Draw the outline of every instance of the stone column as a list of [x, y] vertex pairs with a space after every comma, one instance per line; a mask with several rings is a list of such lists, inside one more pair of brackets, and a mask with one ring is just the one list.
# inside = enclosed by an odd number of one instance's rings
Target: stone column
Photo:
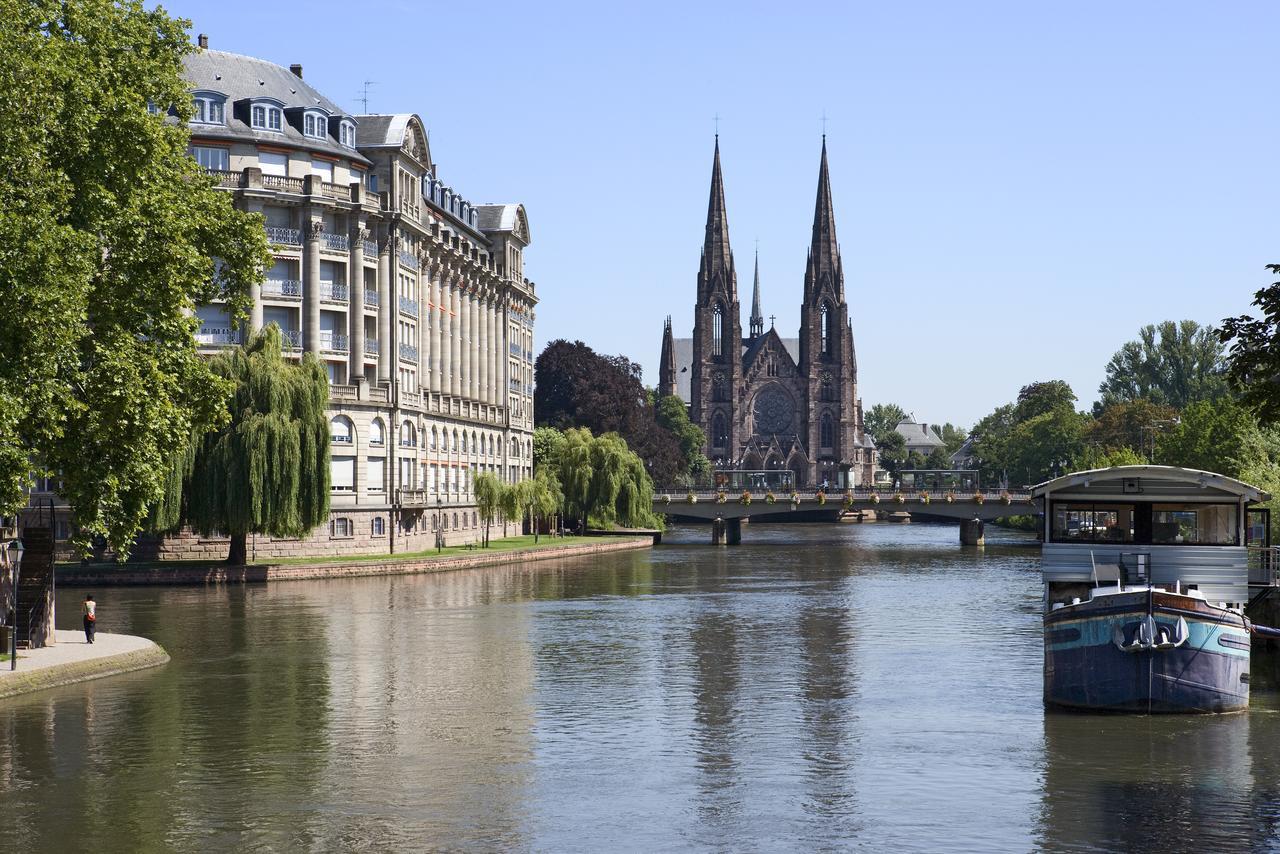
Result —
[[478, 353], [480, 383], [479, 398], [484, 404], [491, 404], [491, 375], [489, 358], [490, 338], [489, 332], [490, 304], [486, 294], [479, 304], [479, 325], [480, 329]]
[[319, 354], [320, 349], [320, 236], [323, 230], [323, 221], [312, 218], [313, 212], [309, 207], [304, 209], [303, 288], [303, 330], [304, 348], [307, 352]]
[[350, 230], [350, 244], [348, 266], [348, 306], [349, 354], [348, 383], [354, 385], [358, 378], [364, 377], [364, 352], [365, 336], [364, 332], [363, 299], [364, 288], [363, 243], [370, 233], [357, 221]]
[[441, 329], [441, 338], [440, 357], [441, 361], [440, 392], [446, 395], [452, 394], [451, 382], [454, 368], [452, 342], [454, 334], [454, 319], [451, 313], [452, 285], [452, 270], [447, 266], [442, 269], [439, 287], [439, 306]]
[[470, 332], [467, 342], [467, 360], [469, 367], [469, 372], [467, 384], [467, 395], [472, 400], [479, 400], [479, 302], [474, 282], [467, 296], [466, 310], [470, 325]]
[[432, 268], [430, 272], [429, 290], [432, 304], [430, 332], [431, 338], [431, 363], [430, 388], [433, 393], [437, 394], [441, 393], [441, 372], [442, 368], [441, 349], [441, 333], [443, 321], [442, 312], [441, 278], [442, 270], [438, 265]]
[[960, 541], [962, 545], [979, 546], [984, 546], [984, 522], [976, 518], [971, 520], [962, 520], [960, 524]]
[[430, 259], [423, 252], [419, 257], [419, 267], [416, 292], [419, 308], [416, 329], [418, 352], [418, 391], [423, 392], [429, 388], [430, 361], [430, 338], [429, 334], [430, 310], [430, 298], [429, 281]]
[[501, 386], [501, 331], [502, 327], [500, 299], [496, 294], [491, 302], [489, 321], [490, 331], [490, 347], [487, 355], [490, 363], [491, 403], [496, 406], [503, 406], [503, 390]]
[[449, 378], [449, 393], [454, 397], [462, 397], [462, 340], [463, 336], [462, 323], [462, 296], [461, 292], [462, 283], [460, 279], [453, 279], [453, 287], [449, 293], [449, 323], [452, 333], [449, 337], [449, 360], [453, 365], [453, 373]]
[[[383, 238], [379, 247], [377, 274], [377, 288], [379, 296], [378, 317], [379, 356], [377, 374], [379, 382], [392, 382], [394, 378], [394, 356], [391, 351], [392, 328], [398, 309], [393, 279], [395, 246], [396, 241], [393, 233], [389, 232]], [[387, 442], [397, 441], [398, 433], [398, 425], [392, 425]], [[395, 476], [395, 471], [388, 474], [389, 479]]]
[[470, 385], [473, 369], [470, 357], [470, 345], [472, 330], [470, 307], [470, 295], [467, 289], [469, 283], [464, 282], [459, 290], [459, 299], [460, 321], [459, 325], [460, 353], [460, 394], [465, 398], [470, 399]]

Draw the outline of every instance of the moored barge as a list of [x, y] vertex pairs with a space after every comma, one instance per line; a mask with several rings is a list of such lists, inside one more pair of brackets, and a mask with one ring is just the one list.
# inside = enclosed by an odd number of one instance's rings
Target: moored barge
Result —
[[1228, 712], [1246, 709], [1249, 703], [1250, 627], [1243, 613], [1249, 596], [1248, 545], [1267, 546], [1268, 511], [1251, 507], [1270, 497], [1251, 485], [1214, 473], [1163, 466], [1129, 466], [1073, 473], [1033, 488], [1044, 509], [1042, 568], [1044, 583], [1044, 699], [1048, 705], [1087, 710], [1152, 713]]

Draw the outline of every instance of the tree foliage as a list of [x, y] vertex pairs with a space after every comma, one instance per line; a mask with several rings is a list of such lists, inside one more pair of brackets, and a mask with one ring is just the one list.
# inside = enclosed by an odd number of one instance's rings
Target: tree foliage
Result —
[[180, 64], [190, 47], [185, 23], [133, 0], [0, 0], [0, 228], [0, 411], [0, 513], [14, 513], [25, 501], [22, 488], [30, 471], [58, 473], [76, 525], [86, 536], [102, 534], [122, 557], [165, 487], [165, 477], [192, 435], [223, 423], [229, 386], [196, 354], [194, 307], [217, 296], [228, 300], [234, 316], [246, 309], [249, 286], [269, 258], [260, 217], [238, 212], [188, 156], [186, 128], [148, 111], [148, 104], [171, 105], [185, 119], [192, 107]]
[[586, 428], [573, 428], [563, 432], [563, 441], [556, 443], [558, 454], [554, 460], [548, 459], [544, 465], [556, 474], [566, 516], [597, 527], [662, 527], [662, 520], [652, 512], [653, 486], [643, 461], [629, 448], [622, 437], [612, 432], [595, 438]]
[[1246, 408], [1231, 400], [1225, 399], [1216, 402], [1204, 401], [1195, 402], [1183, 410], [1180, 422], [1159, 438], [1156, 451], [1158, 463], [1216, 472], [1241, 479], [1247, 472], [1260, 470], [1268, 461], [1267, 446], [1256, 420]]
[[618, 433], [644, 462], [651, 476], [664, 484], [674, 483], [680, 476], [689, 474], [690, 458], [682, 451], [681, 438], [658, 421], [654, 403], [641, 382], [641, 367], [624, 356], [602, 356], [580, 341], [557, 340], [547, 344], [535, 363], [535, 420], [540, 424], [562, 430], [581, 426], [596, 435]]
[[1142, 327], [1137, 340], [1127, 342], [1113, 356], [1105, 368], [1105, 378], [1099, 388], [1101, 396], [1097, 412], [1115, 403], [1145, 399], [1180, 410], [1195, 401], [1217, 399], [1227, 392], [1221, 336], [1227, 335], [1226, 329], [1222, 333], [1210, 326], [1201, 326], [1191, 319], [1179, 322], [1167, 321]]
[[907, 414], [902, 407], [894, 403], [878, 404], [874, 405], [864, 413], [863, 424], [864, 430], [877, 440], [877, 446], [882, 438], [895, 431], [896, 425], [906, 418]]
[[[1246, 315], [1224, 319], [1220, 334], [1221, 343], [1229, 346], [1226, 374], [1231, 384], [1239, 393], [1242, 404], [1251, 409], [1267, 424], [1280, 423], [1280, 282], [1276, 282], [1256, 292], [1252, 305], [1261, 310], [1261, 317]], [[1266, 267], [1273, 274], [1280, 274], [1280, 264]]]
[[247, 535], [253, 533], [279, 537], [302, 537], [326, 520], [329, 510], [330, 480], [330, 430], [326, 409], [329, 379], [318, 361], [308, 353], [298, 365], [282, 358], [280, 330], [272, 323], [244, 345], [219, 354], [210, 363], [211, 370], [233, 388], [230, 420], [217, 430], [192, 437], [195, 450], [182, 456], [171, 478], [181, 478], [184, 501], [167, 500], [155, 513], [155, 528], [171, 531], [184, 521], [205, 536], [221, 531], [232, 539], [228, 562], [239, 564], [245, 561]]
[[1136, 400], [1115, 402], [1103, 409], [1088, 427], [1085, 438], [1086, 442], [1100, 449], [1109, 450], [1129, 449], [1145, 460], [1150, 457], [1157, 438], [1177, 423], [1178, 413], [1173, 408], [1142, 398]]
[[477, 507], [477, 512], [483, 525], [483, 538], [482, 545], [487, 548], [489, 544], [491, 525], [500, 507], [504, 486], [500, 480], [491, 473], [483, 472], [476, 475], [473, 482], [473, 492]]
[[657, 397], [656, 392], [651, 392], [651, 398], [655, 398], [655, 417], [658, 424], [676, 437], [685, 460], [685, 468], [684, 475], [692, 482], [710, 473], [711, 464], [702, 449], [707, 445], [706, 435], [702, 429], [690, 421], [686, 404], [678, 397], [670, 395]]

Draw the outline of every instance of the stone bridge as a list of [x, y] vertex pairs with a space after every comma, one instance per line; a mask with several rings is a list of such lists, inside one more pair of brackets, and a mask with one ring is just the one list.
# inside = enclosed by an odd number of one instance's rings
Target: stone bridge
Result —
[[700, 491], [655, 493], [653, 504], [655, 512], [688, 519], [706, 520], [712, 522], [712, 544], [740, 544], [743, 521], [754, 517], [776, 522], [792, 515], [799, 519], [824, 519], [835, 521], [845, 514], [871, 510], [886, 513], [904, 513], [953, 519], [960, 523], [961, 544], [973, 545], [982, 544], [984, 523], [1004, 516], [1038, 513], [1038, 505], [1028, 492], [1000, 490], [961, 492], [949, 490], [928, 490], [905, 493], [880, 490], [853, 490], [829, 493], [810, 491], [781, 494], [757, 491], [737, 492]]

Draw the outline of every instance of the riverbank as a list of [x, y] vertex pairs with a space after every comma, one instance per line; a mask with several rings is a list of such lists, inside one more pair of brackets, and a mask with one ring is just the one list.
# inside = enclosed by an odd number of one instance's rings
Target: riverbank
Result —
[[532, 544], [532, 536], [492, 542], [490, 548], [466, 549], [454, 546], [440, 554], [430, 552], [405, 555], [365, 555], [336, 558], [299, 558], [269, 563], [234, 566], [220, 563], [121, 565], [58, 566], [56, 583], [63, 587], [84, 587], [247, 583], [438, 572], [483, 567], [497, 564], [522, 563], [558, 558], [583, 556], [653, 547], [652, 536], [639, 537], [595, 537], [543, 538], [539, 544]]
[[7, 654], [0, 661], [0, 699], [157, 666], [169, 662], [169, 656], [162, 647], [147, 639], [129, 635], [98, 633], [92, 645], [85, 643], [83, 631], [57, 630], [55, 644], [42, 648], [19, 651], [17, 669], [11, 670]]

